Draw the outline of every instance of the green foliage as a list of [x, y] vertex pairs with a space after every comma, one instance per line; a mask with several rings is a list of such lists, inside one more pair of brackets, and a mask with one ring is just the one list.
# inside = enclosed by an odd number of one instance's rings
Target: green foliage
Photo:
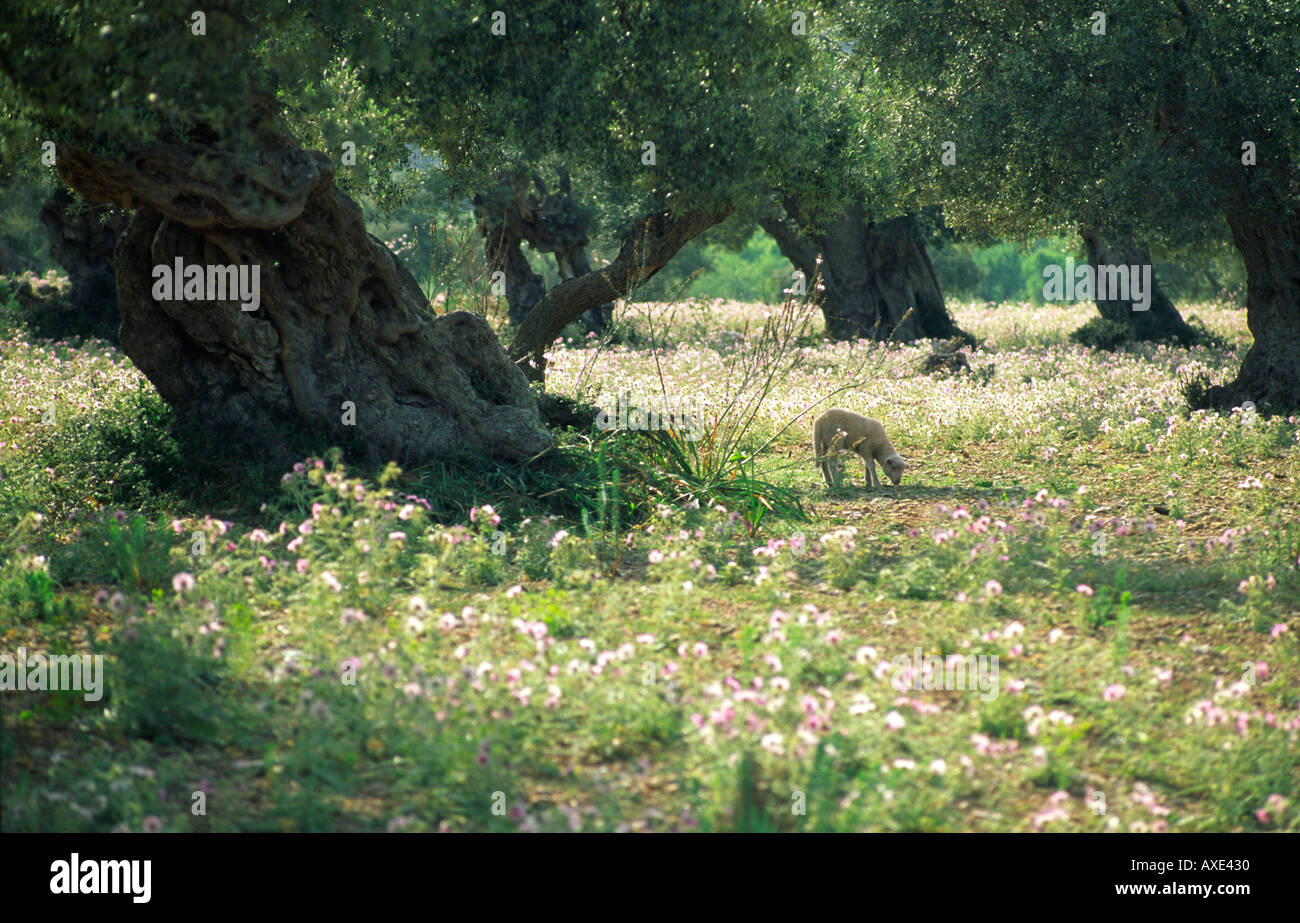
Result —
[[27, 179], [14, 179], [0, 191], [0, 240], [7, 244], [17, 253], [34, 261], [38, 274], [55, 267], [49, 253], [48, 236], [38, 217], [39, 210], [52, 191], [47, 184]]
[[1216, 386], [1216, 382], [1212, 381], [1209, 375], [1203, 372], [1198, 374], [1185, 376], [1180, 380], [1179, 389], [1189, 411], [1208, 410], [1213, 409], [1213, 404], [1210, 398], [1211, 389]]
[[[636, 293], [637, 300], [650, 301], [670, 300], [685, 295], [701, 299], [717, 298], [777, 304], [784, 300], [781, 292], [790, 286], [792, 269], [789, 262], [779, 251], [774, 241], [762, 230], [754, 230], [737, 244], [727, 236], [733, 232], [730, 221], [707, 231], [691, 242], [648, 284]], [[738, 221], [734, 227], [744, 227]]]
[[[90, 413], [76, 415], [35, 431], [22, 464], [11, 467], [0, 484], [0, 514], [12, 521], [32, 509], [41, 509], [53, 524], [105, 505], [151, 508], [181, 475], [179, 446], [169, 430], [170, 410], [152, 389], [114, 392], [104, 407]], [[60, 477], [50, 478], [45, 470], [57, 467]]]
[[1085, 627], [1094, 632], [1113, 624], [1123, 628], [1130, 617], [1130, 607], [1131, 593], [1124, 588], [1124, 573], [1122, 569], [1116, 576], [1114, 586], [1103, 586], [1097, 587], [1092, 597], [1083, 599], [1083, 622]]
[[4, 622], [32, 618], [40, 620], [52, 619], [69, 609], [66, 600], [59, 600], [56, 594], [56, 585], [50, 574], [47, 562], [40, 555], [24, 560], [16, 555], [0, 567], [0, 612], [4, 613]]
[[1002, 243], [976, 250], [972, 258], [984, 273], [975, 292], [977, 296], [988, 301], [1028, 301], [1038, 304], [1043, 304], [1043, 267], [1050, 265], [1064, 265], [1067, 256], [1074, 255], [1061, 241], [1040, 240], [1027, 250], [1010, 243]]
[[1131, 326], [1107, 318], [1098, 316], [1070, 334], [1070, 339], [1080, 345], [1100, 350], [1111, 351], [1137, 342]]
[[[1057, 4], [1046, 17], [1040, 3], [1016, 0], [954, 16], [944, 0], [903, 4], [860, 0], [841, 7], [856, 61], [879, 74], [882, 99], [876, 116], [884, 127], [901, 118], [924, 129], [896, 134], [897, 171], [943, 205], [946, 222], [993, 236], [1070, 233], [1079, 225], [1124, 226], [1150, 242], [1184, 244], [1224, 237], [1219, 211], [1244, 190], [1284, 210], [1294, 209], [1300, 186], [1289, 173], [1242, 167], [1242, 140], [1268, 137], [1269, 163], [1284, 164], [1300, 160], [1300, 125], [1294, 117], [1294, 37], [1300, 25], [1297, 12], [1255, 3], [1171, 7], [1162, 0], [1136, 0], [1111, 13], [1101, 35], [1095, 7], [1081, 0]], [[956, 167], [942, 162], [936, 138], [955, 143]]]
[[718, 503], [741, 513], [752, 532], [770, 513], [782, 518], [806, 519], [797, 493], [757, 476], [756, 458], [775, 438], [760, 442], [753, 425], [768, 397], [775, 393], [798, 360], [797, 347], [809, 324], [811, 303], [788, 296], [779, 309], [767, 317], [760, 332], [751, 341], [742, 335], [735, 350], [725, 358], [728, 402], [711, 416], [686, 407], [678, 409], [686, 418], [647, 432], [644, 476], [669, 503], [708, 506]]
[[1201, 245], [1176, 248], [1156, 248], [1153, 254], [1153, 271], [1167, 295], [1176, 302], [1202, 302], [1212, 300], [1221, 300], [1238, 307], [1246, 307], [1246, 271], [1240, 252], [1233, 245], [1230, 234], [1225, 229]]
[[1022, 741], [1029, 739], [1027, 723], [1023, 715], [1023, 703], [1010, 696], [1002, 696], [983, 706], [980, 715], [980, 731], [1000, 739]]
[[[1067, 256], [1083, 262], [1080, 246], [1063, 239], [1040, 239], [1027, 249], [1008, 241], [983, 245], [963, 241], [942, 243], [928, 250], [942, 291], [949, 297], [977, 297], [990, 302], [1026, 301], [1043, 305], [1043, 267], [1052, 264], [1064, 266]], [[1197, 247], [1166, 248], [1153, 263], [1153, 272], [1163, 291], [1176, 302], [1190, 302], [1219, 297], [1244, 307], [1245, 272], [1240, 256], [1226, 239], [1216, 239]], [[1133, 341], [1128, 328], [1096, 317], [1072, 336], [1074, 342], [1100, 349], [1114, 349]], [[1199, 330], [1198, 342], [1211, 343], [1208, 332]]]
[[1044, 764], [1032, 778], [1035, 785], [1054, 791], [1079, 789], [1082, 779], [1078, 768], [1082, 761], [1083, 753], [1087, 745], [1087, 728], [1079, 724], [1066, 725], [1051, 725], [1049, 731], [1043, 735]]
[[454, 581], [449, 585], [476, 586], [495, 586], [504, 579], [505, 532], [498, 529], [500, 519], [491, 505], [471, 510], [473, 522], [470, 529], [457, 526], [440, 533], [434, 545], [437, 551], [420, 557], [422, 575], [427, 579]]
[[951, 244], [931, 248], [928, 253], [941, 290], [946, 297], [955, 298], [970, 298], [974, 295], [984, 276], [984, 272], [974, 259], [968, 248]]
[[219, 656], [220, 640], [215, 633], [200, 634], [191, 627], [182, 627], [159, 613], [128, 617], [124, 627], [105, 648], [114, 663], [107, 671], [108, 701], [115, 721], [124, 733], [165, 744], [214, 741], [235, 729], [227, 725], [227, 696], [223, 694], [226, 670]]
[[[7, 281], [0, 280], [0, 331], [17, 331], [24, 328], [31, 337], [60, 341], [100, 340], [116, 344], [120, 318], [115, 310], [105, 310], [103, 304], [90, 299], [79, 304], [71, 295], [71, 284], [66, 277], [49, 273], [42, 277], [14, 277]], [[21, 285], [29, 286], [33, 291], [19, 298], [18, 292]]]
[[[819, 177], [831, 148], [848, 153], [867, 138], [850, 121], [835, 125], [835, 139], [824, 130], [834, 120], [835, 94], [816, 91], [831, 82], [836, 60], [824, 43], [793, 34], [787, 12], [758, 2], [707, 2], [667, 13], [656, 3], [609, 4], [592, 0], [543, 0], [506, 17], [504, 34], [494, 34], [492, 17], [465, 18], [443, 3], [389, 10], [330, 33], [344, 8], [331, 4], [304, 14], [304, 32], [333, 55], [369, 64], [357, 73], [365, 89], [344, 111], [359, 111], [366, 100], [383, 100], [382, 114], [418, 136], [421, 145], [441, 158], [440, 168], [459, 195], [467, 195], [490, 185], [501, 163], [522, 160], [534, 165], [561, 158], [579, 190], [608, 189], [601, 206], [607, 231], [621, 236], [635, 216], [664, 209], [728, 207], [766, 197], [771, 183], [783, 177]], [[270, 55], [256, 63], [277, 73], [285, 63]], [[645, 141], [656, 145], [655, 164], [642, 164]], [[834, 180], [806, 183], [810, 198]], [[267, 29], [279, 26], [274, 17], [252, 17]], [[296, 36], [283, 43], [295, 51], [306, 42]]]
[[949, 297], [975, 297], [992, 303], [1013, 302], [1029, 302], [1043, 305], [1043, 268], [1048, 265], [1064, 265], [1067, 257], [1081, 258], [1077, 247], [1062, 239], [1040, 239], [1027, 246], [1008, 241], [984, 243], [963, 240], [945, 241], [941, 239], [929, 252], [942, 291]]
[[719, 504], [739, 511], [754, 530], [769, 513], [783, 518], [806, 519], [797, 492], [776, 485], [758, 476], [752, 455], [742, 449], [723, 447], [715, 429], [706, 432], [701, 440], [693, 441], [670, 429], [646, 434], [651, 448], [647, 454], [648, 460], [662, 476], [657, 479], [666, 499], [673, 503]]
[[56, 559], [60, 578], [65, 582], [82, 581], [113, 584], [133, 589], [144, 594], [167, 585], [172, 572], [171, 555], [183, 540], [188, 544], [188, 535], [181, 539], [170, 529], [151, 523], [142, 516], [118, 511], [114, 514], [101, 513], [90, 518], [81, 525], [77, 542], [59, 553]]

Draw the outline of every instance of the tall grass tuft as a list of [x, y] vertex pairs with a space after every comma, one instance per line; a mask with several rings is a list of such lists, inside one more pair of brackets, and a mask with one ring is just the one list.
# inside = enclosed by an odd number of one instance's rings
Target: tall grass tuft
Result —
[[[756, 459], [767, 444], [759, 445], [753, 429], [767, 398], [786, 381], [798, 361], [797, 348], [809, 330], [815, 304], [790, 296], [765, 321], [761, 330], [752, 338], [747, 327], [724, 362], [725, 376], [720, 392], [730, 397], [702, 426], [698, 439], [671, 427], [648, 433], [648, 460], [658, 474], [670, 502], [708, 504], [719, 503], [741, 512], [752, 534], [769, 514], [804, 521], [808, 518], [796, 493], [757, 475]], [[658, 348], [654, 355], [661, 387], [666, 395]]]

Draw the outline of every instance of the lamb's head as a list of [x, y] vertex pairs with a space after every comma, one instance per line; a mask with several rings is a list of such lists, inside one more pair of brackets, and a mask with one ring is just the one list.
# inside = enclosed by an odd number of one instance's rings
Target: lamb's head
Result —
[[892, 483], [896, 486], [900, 483], [903, 472], [907, 469], [907, 464], [901, 455], [896, 453], [885, 458], [881, 461], [882, 467]]

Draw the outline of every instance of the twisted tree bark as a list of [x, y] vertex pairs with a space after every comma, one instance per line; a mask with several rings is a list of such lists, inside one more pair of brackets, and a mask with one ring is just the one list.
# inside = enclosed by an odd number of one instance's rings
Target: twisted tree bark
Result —
[[68, 297], [79, 318], [85, 322], [85, 328], [77, 333], [116, 338], [119, 318], [114, 270], [114, 258], [116, 246], [129, 221], [129, 215], [117, 209], [109, 209], [104, 221], [99, 213], [74, 211], [74, 198], [62, 190], [48, 198], [38, 215], [48, 236], [51, 257], [67, 270], [71, 285]]
[[[589, 218], [573, 200], [568, 173], [561, 171], [559, 195], [548, 192], [540, 175], [526, 176], [521, 170], [505, 171], [496, 189], [475, 196], [474, 204], [481, 231], [486, 239], [486, 256], [490, 271], [503, 271], [510, 324], [520, 326], [530, 309], [541, 300], [545, 292], [541, 277], [533, 272], [521, 248], [521, 242], [527, 242], [533, 251], [553, 254], [562, 282], [592, 271], [587, 253]], [[607, 302], [582, 313], [582, 320], [589, 331], [601, 332], [612, 324], [613, 302]]]
[[550, 289], [528, 314], [510, 347], [510, 356], [531, 380], [542, 381], [547, 363], [544, 354], [568, 323], [589, 311], [626, 294], [651, 278], [690, 240], [727, 217], [730, 211], [701, 211], [674, 216], [661, 212], [640, 219], [625, 239], [617, 257], [604, 268], [578, 275]]
[[[1096, 298], [1096, 304], [1102, 317], [1129, 327], [1135, 339], [1152, 341], [1173, 340], [1188, 345], [1195, 340], [1194, 332], [1183, 319], [1172, 302], [1159, 287], [1152, 269], [1150, 303], [1146, 310], [1135, 310], [1133, 298], [1127, 300]], [[1151, 262], [1149, 251], [1137, 243], [1131, 236], [1113, 231], [1084, 228], [1080, 232], [1085, 245], [1088, 263], [1095, 267], [1100, 265], [1121, 266], [1149, 266]]]
[[913, 233], [912, 219], [906, 217], [883, 222], [869, 222], [861, 206], [851, 206], [827, 225], [823, 233], [800, 234], [809, 223], [795, 200], [787, 199], [784, 206], [789, 219], [767, 215], [759, 223], [774, 239], [781, 251], [810, 283], [819, 274], [824, 289], [819, 296], [828, 334], [836, 340], [867, 338], [907, 342], [920, 338], [947, 338], [961, 334], [948, 313], [936, 277], [922, 242]]
[[[299, 427], [365, 446], [372, 456], [413, 463], [465, 450], [520, 461], [551, 445], [530, 389], [482, 318], [461, 312], [434, 318], [417, 284], [395, 256], [365, 230], [361, 209], [333, 185], [334, 166], [322, 153], [306, 151], [275, 125], [269, 102], [254, 108], [255, 153], [235, 154], [209, 143], [155, 144], [112, 161], [72, 147], [59, 150], [58, 169], [68, 183], [90, 201], [110, 202], [135, 212], [115, 254], [122, 348], [180, 414], [251, 435], [278, 454], [289, 430]], [[188, 265], [260, 267], [260, 307], [250, 311], [230, 300], [155, 300], [154, 267], [171, 266], [178, 256]]]

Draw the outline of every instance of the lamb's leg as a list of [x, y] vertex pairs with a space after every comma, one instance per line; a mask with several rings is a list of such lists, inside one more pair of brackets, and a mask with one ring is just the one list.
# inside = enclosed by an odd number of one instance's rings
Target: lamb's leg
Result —
[[868, 487], [880, 487], [881, 483], [878, 476], [876, 468], [876, 463], [874, 457], [868, 457], [866, 460], [867, 476]]

